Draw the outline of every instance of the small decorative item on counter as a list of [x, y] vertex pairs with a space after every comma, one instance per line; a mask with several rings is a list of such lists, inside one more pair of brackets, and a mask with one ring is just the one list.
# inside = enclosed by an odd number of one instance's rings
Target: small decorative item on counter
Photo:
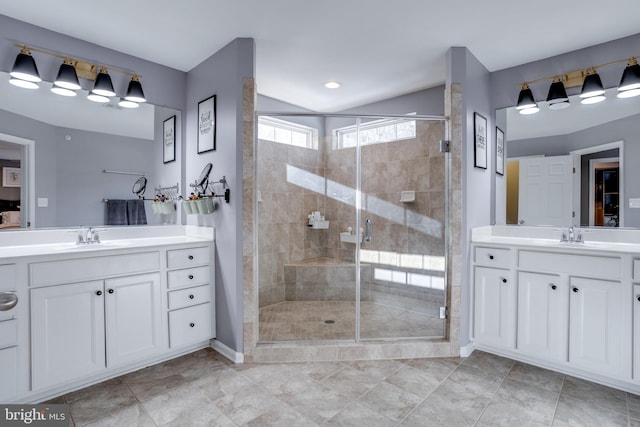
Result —
[[318, 229], [328, 229], [329, 225], [329, 221], [326, 221], [324, 216], [318, 211], [313, 211], [308, 216], [307, 226], [311, 228]]

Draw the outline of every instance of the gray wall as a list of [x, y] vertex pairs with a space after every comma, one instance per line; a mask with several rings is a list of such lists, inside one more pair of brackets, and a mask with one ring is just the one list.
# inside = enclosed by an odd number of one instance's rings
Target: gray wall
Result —
[[[494, 151], [495, 131], [495, 122], [490, 100], [490, 73], [472, 54], [467, 48], [455, 47], [450, 49], [447, 55], [447, 84], [460, 84], [462, 88], [462, 169], [463, 173], [462, 180], [463, 197], [461, 242], [463, 266], [469, 266], [469, 241], [471, 228], [491, 224], [494, 194], [492, 190], [495, 173]], [[475, 111], [487, 119], [487, 169], [474, 168], [474, 115]], [[460, 345], [465, 346], [469, 343], [470, 288], [469, 269], [465, 267], [462, 273], [460, 317]]]
[[[187, 182], [193, 182], [208, 162], [213, 164], [211, 179], [216, 180], [226, 176], [231, 192], [231, 204], [220, 203], [214, 215], [187, 216], [187, 223], [216, 227], [216, 316], [218, 340], [227, 346], [239, 352], [243, 352], [243, 308], [242, 303], [243, 289], [242, 224], [243, 167], [242, 162], [243, 134], [243, 82], [245, 78], [253, 79], [255, 75], [255, 45], [253, 39], [236, 39], [189, 72], [187, 76], [186, 99], [186, 119], [185, 170]], [[197, 103], [213, 94], [217, 95], [216, 132], [217, 150], [197, 155]]]

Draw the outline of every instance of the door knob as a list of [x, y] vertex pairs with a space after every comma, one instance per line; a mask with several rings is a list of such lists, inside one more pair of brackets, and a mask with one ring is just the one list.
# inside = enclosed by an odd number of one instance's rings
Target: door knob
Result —
[[576, 293], [579, 291], [579, 288], [575, 287], [573, 287], [572, 290], [575, 294]]
[[550, 284], [550, 286], [552, 290], [556, 290], [557, 288], [558, 287], [554, 284]]

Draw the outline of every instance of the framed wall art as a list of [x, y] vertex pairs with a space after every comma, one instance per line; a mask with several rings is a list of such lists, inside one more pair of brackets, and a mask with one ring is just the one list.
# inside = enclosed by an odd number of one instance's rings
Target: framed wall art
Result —
[[474, 165], [476, 168], [487, 169], [487, 120], [481, 115], [477, 113], [474, 113]]
[[504, 148], [505, 144], [504, 137], [504, 132], [498, 127], [496, 127], [496, 173], [500, 175], [504, 175], [505, 161], [505, 153]]
[[198, 154], [214, 150], [216, 149], [216, 96], [214, 95], [198, 103], [198, 127], [197, 150]]
[[2, 167], [2, 187], [21, 187], [21, 168], [6, 167]]
[[176, 157], [176, 149], [175, 145], [176, 139], [175, 131], [176, 123], [176, 117], [175, 115], [163, 121], [163, 163], [167, 163], [175, 161]]

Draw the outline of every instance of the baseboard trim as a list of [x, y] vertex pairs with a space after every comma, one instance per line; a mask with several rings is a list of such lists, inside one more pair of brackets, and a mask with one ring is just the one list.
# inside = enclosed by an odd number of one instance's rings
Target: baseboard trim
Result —
[[243, 353], [237, 352], [226, 345], [217, 340], [213, 339], [211, 342], [211, 347], [223, 356], [235, 363], [241, 364], [244, 363], [244, 357]]
[[475, 350], [475, 346], [473, 342], [469, 342], [466, 346], [462, 346], [460, 349], [460, 357], [465, 358], [471, 355], [471, 353]]

